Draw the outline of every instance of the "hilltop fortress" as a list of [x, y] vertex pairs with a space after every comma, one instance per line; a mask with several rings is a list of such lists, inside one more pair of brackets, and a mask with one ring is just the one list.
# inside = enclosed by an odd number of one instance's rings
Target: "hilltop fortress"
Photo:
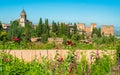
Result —
[[[79, 32], [79, 34], [83, 34], [81, 33], [83, 32], [88, 35], [91, 35], [93, 28], [96, 28], [97, 24], [95, 23], [91, 23], [90, 27], [88, 27], [84, 24], [86, 23], [77, 23], [79, 24], [75, 24], [77, 25], [77, 29]], [[102, 25], [101, 30], [101, 34], [104, 34], [105, 36], [114, 35], [114, 26], [112, 25]], [[28, 20], [27, 19], [27, 15], [25, 11], [26, 10], [22, 10], [22, 12], [20, 14], [20, 18], [15, 21], [18, 21], [20, 26], [25, 27], [25, 23], [27, 23], [28, 22], [32, 24], [32, 22]], [[9, 24], [2, 24], [3, 29], [8, 30], [10, 26]], [[73, 30], [73, 25], [69, 25], [70, 29], [70, 32], [74, 31]], [[34, 28], [36, 28], [36, 25], [33, 25]]]
[[[90, 27], [86, 27], [85, 23], [78, 23], [77, 26], [77, 28], [80, 32], [81, 35], [81, 32], [86, 32], [84, 33], [90, 35], [92, 32], [93, 28], [96, 28], [97, 24], [95, 23], [91, 23]], [[114, 35], [114, 26], [112, 25], [102, 25], [101, 30], [101, 34], [104, 34], [105, 36]]]

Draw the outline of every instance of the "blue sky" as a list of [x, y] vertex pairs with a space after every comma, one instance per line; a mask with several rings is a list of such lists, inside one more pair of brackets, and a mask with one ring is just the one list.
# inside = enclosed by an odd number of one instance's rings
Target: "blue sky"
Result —
[[0, 21], [2, 21], [4, 23], [8, 23], [12, 20], [18, 19], [20, 17], [20, 13], [22, 10], [24, 8], [27, 14], [27, 18], [33, 22], [35, 24], [37, 24], [39, 20], [40, 17], [44, 18], [42, 19], [48, 18], [50, 22], [53, 20], [55, 20], [57, 22], [62, 22], [71, 23], [69, 22], [75, 23], [73, 22], [80, 23], [86, 23], [88, 26], [91, 23], [97, 23], [98, 25], [102, 25], [106, 24], [109, 25], [120, 26], [120, 1], [118, 0], [0, 0]]

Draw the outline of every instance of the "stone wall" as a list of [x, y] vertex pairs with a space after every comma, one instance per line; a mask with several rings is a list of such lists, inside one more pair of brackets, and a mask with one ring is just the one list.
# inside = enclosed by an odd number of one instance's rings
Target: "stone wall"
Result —
[[101, 34], [104, 34], [105, 36], [114, 35], [114, 29], [113, 25], [103, 25], [101, 28]]
[[[22, 58], [27, 62], [28, 62], [32, 61], [35, 57], [39, 60], [41, 60], [43, 56], [50, 58], [48, 59], [53, 59], [53, 61], [56, 54], [56, 51], [59, 53], [61, 57], [65, 58], [67, 55], [69, 50], [64, 50], [60, 49], [62, 50], [54, 49], [56, 50], [11, 50], [10, 53], [11, 54], [19, 58], [19, 59], [23, 59]], [[75, 55], [76, 53], [77, 60], [80, 60], [82, 58], [82, 54], [86, 56], [86, 58], [88, 61], [89, 63], [91, 59], [92, 54], [93, 55], [95, 55], [97, 51], [95, 50], [76, 50]], [[115, 50], [108, 50], [102, 51], [104, 50], [99, 50], [100, 57], [103, 53], [104, 54], [111, 55], [112, 58], [112, 54], [116, 53], [115, 52]], [[8, 50], [6, 53], [9, 52]]]
[[48, 38], [48, 42], [51, 43], [55, 42], [53, 43], [57, 44], [62, 44], [63, 42], [63, 38]]

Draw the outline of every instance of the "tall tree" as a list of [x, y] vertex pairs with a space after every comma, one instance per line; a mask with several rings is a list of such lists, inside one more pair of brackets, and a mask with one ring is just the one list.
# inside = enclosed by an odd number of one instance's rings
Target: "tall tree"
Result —
[[77, 26], [75, 22], [74, 24], [74, 28], [73, 26], [74, 34], [78, 33], [77, 32]]
[[57, 36], [60, 37], [60, 25], [58, 21], [57, 25], [58, 31], [57, 32]]
[[97, 36], [100, 37], [101, 37], [101, 28], [98, 28], [98, 32]]
[[65, 31], [64, 35], [66, 35], [69, 39], [70, 37], [70, 27], [67, 25], [65, 25], [65, 28], [64, 33]]
[[60, 26], [60, 37], [64, 36], [64, 35], [65, 31], [64, 33], [65, 27], [64, 23], [61, 23]]
[[58, 30], [58, 26], [57, 25], [53, 20], [52, 25], [52, 32], [56, 34], [57, 34]]
[[0, 22], [0, 32], [3, 30], [1, 20]]
[[11, 41], [12, 37], [14, 37], [21, 38], [22, 32], [22, 28], [17, 21], [14, 21], [10, 23], [10, 31], [8, 33], [8, 39], [10, 39]]
[[32, 34], [32, 27], [31, 23], [27, 22], [25, 25], [24, 35], [25, 33], [24, 37], [26, 42], [29, 42], [31, 38]]
[[39, 23], [36, 29], [37, 36], [40, 37], [42, 35], [43, 31], [43, 27], [42, 18], [40, 18]]
[[47, 34], [49, 38], [50, 33], [49, 35], [50, 30], [48, 20], [49, 19], [45, 19], [44, 30], [44, 34]]

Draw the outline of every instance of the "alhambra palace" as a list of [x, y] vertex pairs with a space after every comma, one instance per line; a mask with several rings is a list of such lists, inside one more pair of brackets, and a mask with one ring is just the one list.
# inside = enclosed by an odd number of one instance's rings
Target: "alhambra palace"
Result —
[[[92, 24], [88, 27], [84, 24], [86, 23], [78, 23], [77, 25], [77, 29], [79, 32], [80, 35], [82, 33], [80, 32], [85, 32], [85, 34], [90, 35], [92, 32], [93, 28], [96, 28], [97, 24], [95, 23], [90, 23]], [[16, 19], [22, 27], [25, 27], [25, 23], [28, 22], [32, 24], [34, 28], [38, 25], [33, 25], [31, 21], [27, 20], [27, 15], [25, 11], [26, 10], [22, 10], [22, 12], [20, 14], [20, 18], [18, 19]], [[103, 32], [105, 36], [114, 35], [114, 26], [112, 25], [102, 25], [101, 30], [101, 34], [103, 34]], [[9, 24], [3, 24], [2, 23], [3, 29], [8, 30], [10, 26]], [[74, 31], [73, 30], [73, 25], [69, 25], [70, 29], [70, 32]], [[67, 23], [66, 25], [68, 25]], [[51, 27], [50, 26], [50, 28], [51, 28]]]

